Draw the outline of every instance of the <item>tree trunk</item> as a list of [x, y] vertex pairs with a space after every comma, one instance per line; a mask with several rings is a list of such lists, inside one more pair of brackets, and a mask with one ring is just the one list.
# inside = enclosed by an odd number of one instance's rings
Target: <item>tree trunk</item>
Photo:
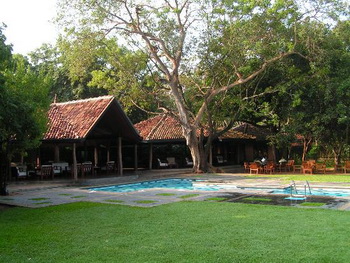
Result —
[[333, 147], [332, 152], [333, 150], [334, 160], [335, 165], [339, 165], [341, 160], [342, 146], [338, 146], [340, 147]]
[[312, 141], [312, 139], [310, 138], [305, 138], [304, 136], [303, 143], [303, 148], [302, 161], [305, 161], [306, 159], [306, 155], [309, 149], [310, 145]]
[[206, 149], [211, 146], [211, 142], [209, 147], [208, 145], [208, 141], [205, 147], [200, 139], [201, 138], [198, 138], [195, 130], [192, 130], [189, 134], [188, 136], [185, 136], [187, 144], [189, 148], [192, 157], [193, 163], [193, 172], [196, 173], [205, 173], [209, 171], [209, 167], [208, 159], [209, 151]]
[[[8, 150], [7, 146], [3, 147], [3, 145], [0, 145], [0, 194], [1, 195], [3, 196], [8, 195], [7, 186], [7, 179], [11, 170], [10, 169], [10, 162], [8, 159], [8, 154], [7, 149]], [[5, 148], [6, 150], [7, 151], [1, 151], [1, 150]]]

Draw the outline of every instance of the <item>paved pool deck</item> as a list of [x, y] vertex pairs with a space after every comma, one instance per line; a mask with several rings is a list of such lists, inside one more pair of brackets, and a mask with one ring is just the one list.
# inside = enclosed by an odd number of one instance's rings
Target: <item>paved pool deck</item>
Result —
[[[0, 205], [15, 206], [31, 208], [37, 208], [83, 201], [86, 202], [92, 202], [124, 205], [142, 207], [150, 207], [187, 200], [198, 201], [209, 200], [214, 197], [224, 197], [234, 193], [252, 194], [263, 195], [268, 193], [263, 190], [242, 189], [240, 188], [230, 190], [210, 191], [181, 190], [169, 189], [150, 189], [141, 191], [121, 193], [99, 192], [89, 190], [89, 187], [111, 185], [144, 181], [157, 179], [172, 178], [182, 178], [208, 180], [219, 184], [224, 183], [239, 187], [268, 188], [283, 188], [288, 186], [289, 184], [282, 180], [277, 178], [266, 178], [262, 175], [255, 177], [249, 177], [245, 174], [241, 173], [209, 174], [205, 174], [199, 175], [191, 174], [189, 169], [174, 169], [170, 170], [143, 171], [131, 173], [121, 177], [115, 176], [96, 178], [81, 179], [77, 182], [67, 179], [43, 180], [26, 180], [10, 182], [8, 186], [9, 196], [0, 196]], [[320, 185], [313, 184], [311, 187], [321, 187], [342, 188], [350, 190], [350, 186], [342, 183], [329, 183]], [[339, 210], [350, 210], [350, 197], [344, 197], [341, 205], [335, 208]], [[301, 185], [306, 182], [295, 182]]]

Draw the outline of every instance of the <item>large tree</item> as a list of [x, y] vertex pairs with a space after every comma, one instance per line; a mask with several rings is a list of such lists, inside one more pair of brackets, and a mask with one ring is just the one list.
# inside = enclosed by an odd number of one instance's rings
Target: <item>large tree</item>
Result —
[[22, 55], [12, 55], [11, 46], [5, 44], [6, 39], [0, 27], [0, 195], [6, 194], [6, 180], [9, 174], [10, 161], [14, 153], [22, 153], [28, 149], [32, 149], [38, 146], [45, 130], [47, 121], [46, 116], [48, 105], [48, 92], [51, 81], [49, 77], [39, 74], [32, 70], [28, 61]]
[[[195, 172], [208, 171], [207, 159], [211, 142], [217, 135], [214, 127], [213, 110], [218, 102], [228, 95], [243, 97], [244, 101], [272, 92], [268, 89], [257, 93], [248, 89], [250, 82], [260, 75], [273, 63], [291, 55], [310, 56], [317, 43], [313, 37], [308, 37], [310, 32], [306, 32], [304, 24], [314, 20], [321, 20], [325, 23], [337, 19], [340, 1], [323, 1], [319, 0], [301, 1], [270, 1], [240, 0], [212, 1], [186, 0], [143, 1], [131, 0], [60, 0], [61, 17], [66, 26], [78, 31], [87, 27], [98, 32], [103, 32], [108, 36], [115, 34], [123, 38], [130, 44], [148, 54], [150, 62], [149, 67], [156, 81], [157, 93], [156, 99], [162, 98], [165, 93], [169, 98], [166, 103], [158, 102], [162, 109], [176, 117], [182, 125], [183, 133], [192, 156]], [[204, 148], [202, 142], [203, 136], [198, 136], [198, 131], [209, 127], [209, 138]], [[233, 123], [231, 119], [223, 130], [228, 129]]]

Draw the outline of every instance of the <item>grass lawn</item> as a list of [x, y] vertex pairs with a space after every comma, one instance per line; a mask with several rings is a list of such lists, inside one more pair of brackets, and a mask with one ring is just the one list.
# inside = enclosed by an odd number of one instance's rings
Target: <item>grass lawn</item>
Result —
[[290, 182], [291, 180], [300, 181], [319, 182], [337, 182], [346, 183], [350, 184], [350, 175], [348, 174], [311, 174], [313, 175], [308, 174], [304, 175], [305, 174], [271, 174], [273, 175], [267, 174], [263, 174], [259, 175], [247, 175], [247, 178], [262, 178], [260, 177], [269, 178], [279, 178], [283, 179], [287, 182]]
[[16, 208], [0, 211], [0, 262], [147, 262], [346, 262], [350, 262], [350, 213], [345, 211], [337, 211], [317, 209], [305, 209], [286, 207], [203, 201], [204, 202], [181, 202], [149, 208], [129, 207], [116, 204], [99, 204], [82, 202], [36, 209]]

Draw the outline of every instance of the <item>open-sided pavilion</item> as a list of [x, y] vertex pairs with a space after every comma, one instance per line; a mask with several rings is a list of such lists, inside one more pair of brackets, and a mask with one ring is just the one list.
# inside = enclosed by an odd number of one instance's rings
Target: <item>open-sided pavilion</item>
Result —
[[95, 168], [100, 167], [113, 159], [116, 163], [118, 174], [122, 176], [123, 170], [123, 146], [127, 145], [133, 148], [134, 169], [137, 169], [137, 145], [141, 140], [140, 136], [129, 119], [126, 115], [117, 101], [113, 96], [103, 96], [101, 97], [51, 104], [48, 114], [48, 128], [43, 138], [37, 165], [52, 162], [56, 163], [64, 161], [72, 164], [71, 168], [74, 178], [78, 179], [78, 163], [88, 161], [92, 162]]

